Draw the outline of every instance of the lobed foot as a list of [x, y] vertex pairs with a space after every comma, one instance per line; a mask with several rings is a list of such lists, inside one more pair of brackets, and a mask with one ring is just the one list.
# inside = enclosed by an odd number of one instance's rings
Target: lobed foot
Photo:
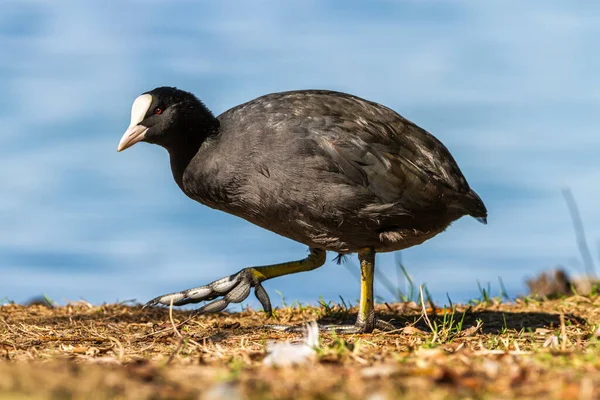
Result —
[[[318, 325], [319, 331], [324, 332], [332, 332], [338, 334], [356, 334], [371, 333], [375, 329], [377, 329], [388, 332], [398, 329], [396, 327], [388, 322], [378, 319], [374, 319], [371, 325], [364, 323], [357, 322], [353, 325]], [[280, 332], [290, 332], [297, 333], [304, 332], [306, 329], [304, 325], [290, 326], [278, 324], [269, 324], [261, 326], [264, 329], [274, 330]]]
[[173, 305], [178, 306], [212, 300], [197, 310], [198, 313], [205, 313], [218, 312], [224, 309], [231, 303], [240, 303], [248, 297], [252, 288], [254, 288], [255, 294], [263, 307], [264, 311], [270, 316], [272, 313], [272, 308], [269, 296], [261, 284], [261, 280], [255, 269], [251, 268], [246, 268], [237, 273], [217, 280], [206, 285], [178, 292], [171, 293], [156, 297], [144, 305], [144, 308], [150, 306], [163, 305], [168, 306], [172, 303]]
[[378, 329], [382, 331], [392, 331], [397, 329], [393, 325], [388, 322], [378, 319], [374, 319], [373, 323], [371, 324], [357, 322], [353, 325], [328, 325], [323, 327], [325, 331], [334, 332], [340, 334], [354, 334], [371, 333], [374, 329]]

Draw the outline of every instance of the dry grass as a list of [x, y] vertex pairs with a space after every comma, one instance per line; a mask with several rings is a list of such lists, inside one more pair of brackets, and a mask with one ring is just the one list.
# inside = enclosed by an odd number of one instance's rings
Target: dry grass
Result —
[[[175, 310], [170, 320], [169, 310], [141, 308], [117, 304], [98, 306], [81, 303], [60, 307], [5, 305], [0, 310], [0, 398], [106, 399], [121, 398], [143, 399], [172, 398], [193, 399], [200, 398], [355, 399], [416, 398], [420, 399], [537, 397], [541, 398], [586, 399], [600, 398], [600, 347], [597, 336], [600, 322], [600, 297], [575, 296], [551, 301], [520, 300], [510, 304], [491, 301], [449, 309], [427, 309], [428, 318], [424, 318], [422, 308], [413, 303], [379, 305], [378, 314], [398, 327], [397, 332], [346, 336], [322, 334], [321, 347], [315, 360], [303, 366], [277, 369], [263, 365], [266, 341], [298, 339], [300, 334], [279, 333], [258, 329], [265, 321], [263, 312], [224, 313], [190, 318], [190, 313]], [[297, 306], [276, 310], [275, 319], [277, 323], [296, 324], [316, 319], [322, 322], [353, 321], [355, 310], [338, 306], [306, 307]]]

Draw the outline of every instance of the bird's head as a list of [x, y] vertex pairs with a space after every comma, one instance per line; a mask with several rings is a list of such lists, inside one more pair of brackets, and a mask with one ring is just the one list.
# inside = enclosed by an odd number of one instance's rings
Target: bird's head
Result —
[[168, 149], [178, 143], [185, 142], [185, 138], [190, 134], [207, 135], [218, 129], [218, 121], [202, 102], [192, 94], [172, 87], [158, 87], [137, 97], [132, 106], [130, 124], [118, 144], [117, 151], [122, 151], [141, 141], [160, 145]]

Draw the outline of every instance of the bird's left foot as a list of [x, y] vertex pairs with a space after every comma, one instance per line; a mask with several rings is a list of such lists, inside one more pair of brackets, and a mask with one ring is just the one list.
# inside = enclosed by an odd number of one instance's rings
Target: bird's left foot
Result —
[[239, 303], [246, 299], [251, 292], [251, 288], [254, 288], [255, 294], [263, 307], [264, 311], [270, 316], [272, 312], [271, 302], [267, 293], [261, 284], [261, 279], [255, 268], [245, 268], [237, 273], [210, 283], [206, 285], [178, 292], [163, 295], [155, 298], [144, 305], [144, 308], [149, 306], [162, 305], [169, 306], [170, 304], [177, 306], [211, 300], [213, 300], [195, 311], [198, 313], [205, 313], [218, 312], [224, 309], [231, 303]]
[[207, 313], [223, 311], [230, 303], [240, 303], [248, 297], [253, 287], [256, 296], [268, 317], [272, 315], [272, 306], [268, 295], [261, 283], [265, 280], [288, 274], [312, 270], [323, 265], [325, 261], [325, 251], [321, 249], [311, 248], [309, 256], [304, 259], [277, 264], [245, 268], [234, 274], [214, 281], [206, 285], [178, 292], [166, 294], [155, 298], [147, 303], [144, 307], [159, 305], [171, 305], [178, 306], [206, 301], [211, 301], [198, 309], [195, 313]]

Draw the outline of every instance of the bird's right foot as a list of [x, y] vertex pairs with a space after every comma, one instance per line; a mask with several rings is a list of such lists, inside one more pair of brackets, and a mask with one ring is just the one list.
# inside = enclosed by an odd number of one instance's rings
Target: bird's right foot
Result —
[[[319, 324], [318, 327], [319, 331], [328, 333], [345, 334], [359, 334], [372, 333], [374, 329], [378, 329], [384, 332], [388, 332], [395, 331], [397, 328], [389, 322], [378, 319], [374, 319], [370, 323], [366, 323], [357, 321], [354, 325], [335, 325], [337, 324], [329, 325]], [[293, 333], [304, 332], [306, 326], [298, 325], [290, 325], [292, 326], [277, 324], [269, 324], [261, 326], [264, 329], [272, 330], [280, 332], [289, 332]]]
[[270, 316], [272, 312], [270, 299], [266, 291], [261, 284], [264, 279], [261, 273], [254, 268], [245, 268], [237, 273], [214, 281], [206, 285], [178, 292], [171, 293], [156, 297], [144, 305], [144, 308], [149, 306], [162, 305], [168, 306], [173, 305], [178, 306], [212, 300], [197, 310], [196, 313], [204, 313], [219, 312], [226, 308], [230, 303], [240, 303], [248, 297], [252, 288], [254, 288], [256, 297], [260, 302], [265, 312]]

